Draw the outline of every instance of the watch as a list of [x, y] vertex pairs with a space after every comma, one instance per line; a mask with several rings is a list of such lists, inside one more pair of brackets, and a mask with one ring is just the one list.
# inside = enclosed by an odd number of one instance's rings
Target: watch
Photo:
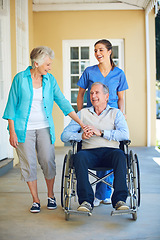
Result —
[[101, 130], [101, 134], [100, 137], [103, 137], [104, 135], [104, 130]]

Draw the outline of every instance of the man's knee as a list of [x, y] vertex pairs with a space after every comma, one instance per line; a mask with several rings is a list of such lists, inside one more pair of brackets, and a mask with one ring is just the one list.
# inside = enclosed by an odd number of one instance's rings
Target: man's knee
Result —
[[82, 163], [83, 162], [85, 157], [83, 151], [80, 151], [74, 155], [74, 159], [73, 162], [74, 160], [74, 165], [75, 167]]
[[119, 149], [115, 149], [117, 150], [114, 150], [112, 157], [113, 157], [113, 165], [114, 163], [119, 164], [120, 163], [121, 164], [125, 164], [126, 162], [126, 157], [123, 151]]
[[80, 168], [84, 168], [86, 166], [87, 162], [86, 155], [85, 151], [80, 151], [74, 155], [74, 160], [73, 158], [75, 168], [78, 168], [76, 169]]

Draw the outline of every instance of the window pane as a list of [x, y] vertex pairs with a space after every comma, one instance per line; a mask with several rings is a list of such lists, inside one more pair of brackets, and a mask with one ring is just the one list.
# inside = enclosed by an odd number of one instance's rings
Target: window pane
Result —
[[114, 60], [115, 65], [118, 67], [119, 67], [119, 61], [118, 60]]
[[71, 76], [71, 88], [78, 88], [77, 83], [79, 79], [79, 76]]
[[2, 39], [2, 25], [1, 27], [2, 23], [2, 20], [0, 18], [0, 42]]
[[119, 57], [118, 52], [118, 46], [113, 46], [112, 51], [113, 49], [113, 58], [118, 58]]
[[77, 99], [78, 91], [71, 91], [71, 103], [77, 103]]
[[2, 67], [3, 63], [4, 62], [0, 61], [0, 80], [2, 80], [3, 76], [3, 68]]
[[[2, 61], [2, 45], [0, 41], [0, 61]], [[2, 64], [1, 62], [0, 64]]]
[[71, 59], [79, 59], [79, 48], [77, 47], [71, 47], [70, 50]]
[[87, 95], [88, 89], [85, 93], [84, 98], [84, 103], [87, 103]]
[[81, 47], [81, 59], [89, 59], [89, 47]]
[[4, 98], [4, 82], [2, 81], [0, 81], [0, 99], [3, 100]]
[[71, 62], [71, 74], [79, 74], [79, 62]]
[[89, 61], [81, 61], [81, 75], [85, 69], [85, 68], [89, 66]]
[[72, 106], [76, 113], [78, 112], [78, 108], [77, 105], [72, 105]]

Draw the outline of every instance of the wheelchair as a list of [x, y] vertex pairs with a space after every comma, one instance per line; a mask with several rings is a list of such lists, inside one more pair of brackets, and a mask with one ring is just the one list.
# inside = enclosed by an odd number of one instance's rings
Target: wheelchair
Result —
[[[135, 155], [131, 149], [130, 152], [128, 147], [131, 141], [130, 140], [120, 141], [120, 147], [124, 152], [126, 156], [127, 175], [126, 176], [128, 190], [129, 210], [114, 210], [111, 212], [111, 216], [116, 215], [131, 214], [133, 220], [137, 220], [137, 212], [140, 205], [140, 174], [139, 163], [138, 158], [136, 154]], [[74, 141], [70, 141], [72, 147], [65, 156], [62, 170], [61, 189], [61, 205], [64, 211], [65, 215], [65, 220], [69, 220], [70, 214], [74, 213], [75, 214], [86, 214], [89, 216], [93, 214], [90, 212], [82, 212], [72, 209], [72, 205], [73, 201], [77, 202], [76, 187], [76, 178], [74, 166], [73, 161], [73, 157], [75, 153], [81, 149], [81, 144]], [[113, 186], [104, 180], [108, 177], [113, 174], [113, 170], [109, 168], [93, 168], [88, 170], [88, 174], [93, 177], [94, 181], [90, 182], [92, 187], [93, 186], [100, 182], [102, 182], [113, 188]], [[105, 171], [107, 170], [111, 170], [110, 172], [101, 178], [100, 178], [92, 171]]]

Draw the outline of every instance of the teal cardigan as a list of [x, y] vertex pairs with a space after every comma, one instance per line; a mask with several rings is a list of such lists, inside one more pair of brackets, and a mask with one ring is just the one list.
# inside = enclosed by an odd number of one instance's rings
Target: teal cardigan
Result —
[[[15, 131], [18, 138], [18, 142], [25, 142], [26, 133], [27, 129], [27, 125], [31, 109], [32, 102], [33, 98], [33, 88], [30, 69], [33, 68], [29, 66], [26, 70], [19, 73], [14, 77], [9, 94], [8, 101], [4, 112], [3, 119], [10, 119], [14, 121]], [[74, 110], [67, 99], [63, 95], [58, 85], [56, 80], [52, 74], [48, 73], [45, 75], [43, 75], [42, 86], [43, 105], [44, 107], [45, 113], [49, 123], [51, 139], [52, 145], [55, 141], [55, 131], [52, 114], [53, 105], [55, 101], [64, 114], [65, 116]]]

